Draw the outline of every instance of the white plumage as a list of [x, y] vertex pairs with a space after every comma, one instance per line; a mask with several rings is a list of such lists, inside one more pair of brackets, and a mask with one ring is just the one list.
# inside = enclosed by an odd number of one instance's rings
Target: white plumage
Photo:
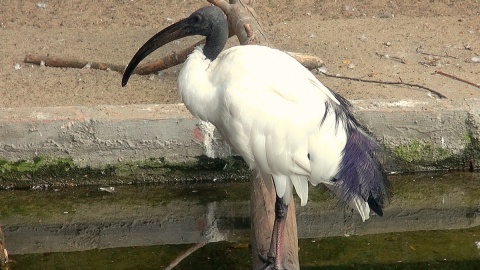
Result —
[[333, 111], [329, 111], [324, 119], [327, 110], [325, 104], [327, 100], [339, 104], [334, 95], [308, 71], [293, 58], [281, 51], [262, 46], [251, 45], [234, 47], [224, 51], [213, 62], [206, 58], [201, 48], [197, 48], [188, 58], [178, 77], [179, 93], [182, 100], [192, 114], [203, 120], [213, 123], [236, 152], [244, 158], [248, 165], [266, 175], [273, 175], [277, 194], [288, 205], [293, 185], [301, 200], [301, 205], [306, 205], [308, 197], [308, 178], [313, 185], [320, 183], [334, 184], [330, 181], [338, 171], [346, 141], [346, 131], [342, 123], [338, 123]]

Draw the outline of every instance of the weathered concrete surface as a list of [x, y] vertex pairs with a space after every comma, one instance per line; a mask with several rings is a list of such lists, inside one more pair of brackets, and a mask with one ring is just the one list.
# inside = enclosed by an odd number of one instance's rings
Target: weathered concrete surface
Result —
[[77, 165], [97, 167], [107, 164], [113, 164], [123, 161], [143, 160], [153, 157], [158, 158], [163, 157], [168, 162], [176, 163], [188, 161], [192, 158], [206, 153], [202, 142], [206, 141], [200, 129], [203, 125], [198, 120], [193, 118], [182, 104], [176, 105], [139, 105], [117, 106], [73, 107], [15, 108], [0, 108], [0, 157], [12, 161], [23, 159], [28, 160], [35, 156], [60, 157], [72, 157]]
[[[28, 160], [36, 156], [63, 157], [72, 157], [77, 165], [97, 167], [124, 161], [144, 160], [150, 158], [163, 158], [168, 162], [184, 162], [204, 154], [211, 156], [226, 156], [231, 154], [230, 150], [209, 125], [193, 118], [182, 104], [173, 105], [139, 105], [117, 106], [72, 107], [18, 108], [0, 108], [0, 158], [13, 161], [23, 159]], [[456, 156], [453, 167], [467, 166], [457, 159], [471, 144], [472, 139], [476, 140], [480, 134], [480, 107], [478, 98], [452, 101], [433, 99], [424, 101], [404, 100], [393, 101], [373, 100], [360, 100], [352, 101], [357, 116], [386, 147], [407, 160], [403, 163], [395, 163], [390, 170], [446, 168], [440, 161]]]
[[465, 136], [470, 128], [467, 122], [470, 112], [469, 104], [466, 102], [459, 103], [450, 101], [433, 100], [429, 102], [423, 101], [354, 101], [357, 108], [357, 116], [384, 144], [392, 147], [401, 145], [412, 140], [419, 140], [443, 148], [458, 152], [462, 150], [465, 144]]

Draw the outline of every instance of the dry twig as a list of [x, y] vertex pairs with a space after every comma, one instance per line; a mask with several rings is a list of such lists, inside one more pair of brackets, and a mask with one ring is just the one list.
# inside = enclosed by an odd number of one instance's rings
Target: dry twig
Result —
[[460, 81], [476, 87], [479, 88], [480, 88], [480, 84], [475, 83], [458, 77], [457, 76], [446, 73], [439, 70], [436, 70], [435, 73], [438, 74], [442, 75], [449, 78], [454, 79], [458, 81]]
[[250, 25], [251, 24], [245, 23], [247, 24], [244, 24], [245, 31], [247, 34], [247, 38], [249, 39], [249, 43], [250, 42], [255, 39], [255, 35]]
[[427, 87], [418, 84], [406, 83], [402, 81], [397, 82], [385, 81], [371, 80], [365, 79], [355, 78], [344, 76], [330, 75], [332, 74], [325, 73], [321, 73], [328, 77], [344, 79], [362, 82], [371, 83], [383, 84], [394, 85], [402, 85], [407, 86], [414, 87], [426, 90], [436, 95], [440, 98], [448, 98], [439, 92]]
[[193, 253], [197, 250], [201, 248], [206, 244], [208, 243], [204, 242], [202, 243], [198, 243], [191, 247], [186, 250], [176, 257], [165, 269], [166, 270], [170, 270], [175, 268], [180, 262]]
[[398, 62], [405, 64], [406, 64], [406, 59], [402, 57], [393, 56], [386, 54], [382, 54], [378, 52], [376, 52], [376, 55], [386, 59], [391, 59]]
[[441, 55], [429, 53], [427, 53], [423, 51], [423, 47], [421, 46], [417, 48], [416, 47], [416, 52], [420, 54], [434, 57], [445, 57], [449, 58], [458, 59], [458, 57], [452, 56], [445, 52], [445, 55]]

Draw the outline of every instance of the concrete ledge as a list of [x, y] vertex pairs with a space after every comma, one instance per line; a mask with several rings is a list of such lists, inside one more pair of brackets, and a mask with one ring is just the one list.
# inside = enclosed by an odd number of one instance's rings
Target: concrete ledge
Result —
[[[224, 157], [232, 154], [230, 150], [209, 125], [192, 117], [182, 104], [163, 104], [161, 105], [145, 105], [78, 107], [8, 108], [0, 108], [0, 157], [10, 161], [29, 160], [36, 156], [61, 157], [71, 157], [78, 166], [98, 167], [119, 162], [142, 160], [154, 157], [173, 163], [190, 161], [195, 157], [206, 154], [210, 156]], [[465, 150], [474, 147], [479, 135], [480, 107], [478, 98], [454, 101], [433, 99], [424, 101], [402, 100], [396, 101], [374, 100], [360, 100], [352, 101], [356, 115], [385, 146], [404, 161], [391, 166], [391, 170], [434, 169], [465, 166]], [[476, 156], [471, 156], [471, 163], [475, 165]], [[448, 160], [451, 164], [443, 164], [444, 160]]]
[[171, 162], [181, 162], [200, 155], [204, 154], [202, 133], [198, 131], [198, 120], [193, 118], [183, 105], [131, 105], [125, 106], [65, 107], [19, 108], [0, 109], [0, 155], [5, 159], [12, 161], [23, 159], [28, 160], [36, 156], [61, 157], [72, 157], [75, 163], [80, 166], [86, 166], [97, 167], [126, 160], [130, 161], [147, 159], [151, 157], [163, 157]]

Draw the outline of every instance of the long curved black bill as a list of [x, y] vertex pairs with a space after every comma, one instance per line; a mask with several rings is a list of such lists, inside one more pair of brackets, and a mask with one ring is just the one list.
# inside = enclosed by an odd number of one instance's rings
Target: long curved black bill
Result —
[[154, 51], [164, 45], [175, 40], [188, 36], [193, 34], [191, 26], [189, 28], [188, 19], [190, 18], [186, 18], [164, 29], [156, 34], [147, 41], [137, 52], [133, 57], [130, 62], [127, 66], [124, 72], [122, 80], [122, 88], [126, 85], [132, 73], [137, 65], [146, 57]]

